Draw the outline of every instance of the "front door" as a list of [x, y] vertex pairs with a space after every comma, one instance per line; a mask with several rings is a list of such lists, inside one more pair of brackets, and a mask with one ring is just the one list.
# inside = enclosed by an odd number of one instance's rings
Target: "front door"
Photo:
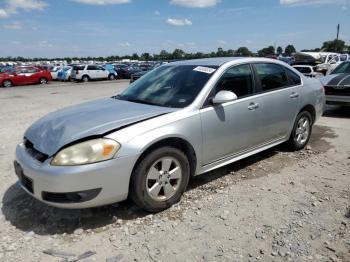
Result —
[[221, 77], [212, 91], [210, 97], [212, 97], [221, 90], [226, 90], [234, 92], [238, 96], [238, 100], [218, 105], [213, 105], [208, 102], [201, 110], [202, 133], [203, 141], [203, 164], [206, 165], [236, 153], [240, 152], [260, 143], [261, 142], [260, 103], [260, 99], [255, 97], [255, 83], [250, 64], [245, 64], [229, 68]]

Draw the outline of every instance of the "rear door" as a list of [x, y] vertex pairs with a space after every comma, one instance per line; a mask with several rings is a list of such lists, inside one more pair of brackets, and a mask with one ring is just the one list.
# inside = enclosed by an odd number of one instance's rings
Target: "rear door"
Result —
[[294, 123], [294, 119], [297, 113], [299, 102], [299, 97], [301, 85], [301, 78], [291, 70], [281, 65], [273, 63], [253, 63], [258, 83], [258, 93], [260, 93], [261, 103], [262, 131], [261, 135], [262, 135], [266, 143], [285, 138], [289, 135], [292, 127]]
[[88, 74], [91, 79], [96, 79], [98, 78], [97, 67], [96, 65], [88, 65], [87, 68]]
[[28, 80], [28, 83], [32, 83], [32, 84], [40, 82], [39, 81], [40, 77], [42, 77], [42, 75], [39, 69], [33, 67], [29, 67], [28, 69], [27, 67], [27, 71], [26, 75]]

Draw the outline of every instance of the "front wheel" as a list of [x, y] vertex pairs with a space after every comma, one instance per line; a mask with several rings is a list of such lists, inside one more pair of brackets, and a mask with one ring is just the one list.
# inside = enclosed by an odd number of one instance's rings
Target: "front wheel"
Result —
[[132, 174], [130, 189], [130, 197], [139, 207], [149, 212], [159, 212], [167, 208], [180, 201], [182, 195], [187, 187], [190, 175], [190, 169], [189, 162], [185, 154], [177, 148], [169, 147], [163, 147], [153, 151], [143, 158], [138, 164]]
[[299, 113], [296, 119], [290, 138], [288, 142], [290, 148], [295, 151], [303, 149], [307, 144], [311, 136], [312, 128], [312, 117], [310, 113], [306, 111], [302, 111], [304, 112]]
[[3, 86], [6, 88], [12, 87], [13, 85], [11, 80], [6, 80], [4, 81], [3, 82]]
[[108, 77], [109, 80], [115, 80], [116, 78], [114, 74], [110, 74]]

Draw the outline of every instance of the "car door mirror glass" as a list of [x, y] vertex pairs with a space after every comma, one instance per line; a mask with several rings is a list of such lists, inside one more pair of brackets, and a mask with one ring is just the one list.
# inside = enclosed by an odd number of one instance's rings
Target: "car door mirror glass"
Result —
[[230, 91], [222, 90], [223, 91], [219, 91], [212, 100], [212, 103], [215, 104], [222, 104], [228, 102], [237, 100], [237, 95], [234, 93]]

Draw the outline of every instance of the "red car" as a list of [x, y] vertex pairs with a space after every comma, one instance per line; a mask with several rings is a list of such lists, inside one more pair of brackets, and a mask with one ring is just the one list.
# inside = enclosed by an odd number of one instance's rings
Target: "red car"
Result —
[[9, 69], [7, 71], [0, 73], [0, 88], [1, 86], [5, 87], [9, 87], [17, 85], [38, 84], [46, 84], [49, 82], [47, 81], [52, 81], [52, 78], [51, 73], [45, 70], [42, 70], [36, 67], [26, 66], [22, 66], [24, 67], [17, 67]]

